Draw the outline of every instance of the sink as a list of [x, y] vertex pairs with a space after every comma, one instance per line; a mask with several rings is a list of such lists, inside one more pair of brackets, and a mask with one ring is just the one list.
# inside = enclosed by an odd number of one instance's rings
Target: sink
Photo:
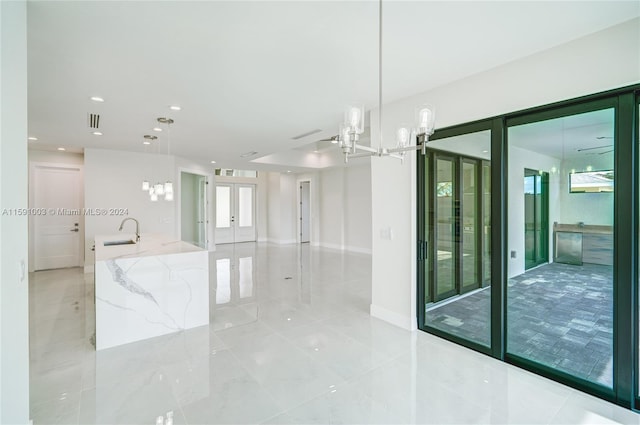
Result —
[[113, 241], [107, 241], [103, 242], [104, 247], [105, 246], [109, 246], [126, 245], [135, 244], [136, 242], [132, 240], [117, 240]]

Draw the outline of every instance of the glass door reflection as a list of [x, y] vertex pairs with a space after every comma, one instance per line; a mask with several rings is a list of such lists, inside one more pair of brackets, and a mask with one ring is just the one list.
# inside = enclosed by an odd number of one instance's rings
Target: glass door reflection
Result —
[[212, 263], [214, 267], [212, 289], [212, 302], [210, 303], [211, 321], [213, 328], [217, 330], [246, 324], [257, 320], [257, 307], [255, 303], [257, 294], [257, 276], [256, 243], [241, 243], [239, 244], [228, 244], [219, 246], [214, 255], [215, 259]]

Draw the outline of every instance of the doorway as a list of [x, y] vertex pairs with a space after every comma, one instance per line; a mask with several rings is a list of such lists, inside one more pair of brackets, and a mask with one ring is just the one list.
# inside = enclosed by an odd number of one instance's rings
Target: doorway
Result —
[[81, 266], [83, 262], [84, 219], [83, 210], [82, 167], [75, 165], [40, 163], [33, 163], [31, 167], [31, 207], [35, 213], [31, 215], [31, 220], [33, 239], [33, 271]]
[[181, 172], [181, 213], [180, 217], [181, 221], [181, 240], [206, 249], [208, 247], [207, 232], [209, 222], [207, 212], [208, 208], [207, 193], [207, 180], [206, 176], [187, 172]]
[[216, 187], [216, 244], [247, 242], [256, 241], [255, 204], [256, 184], [232, 183], [218, 183]]
[[548, 263], [549, 259], [548, 225], [549, 179], [549, 173], [530, 169], [524, 169], [524, 217], [525, 261], [525, 270], [535, 267], [542, 264]]
[[310, 181], [302, 181], [299, 186], [300, 194], [300, 243], [306, 243], [310, 242]]

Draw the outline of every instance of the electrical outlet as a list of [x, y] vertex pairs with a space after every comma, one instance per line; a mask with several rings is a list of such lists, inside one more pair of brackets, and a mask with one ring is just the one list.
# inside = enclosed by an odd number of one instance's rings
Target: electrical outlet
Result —
[[513, 249], [510, 253], [510, 258], [515, 259], [517, 258], [517, 252], [514, 250]]

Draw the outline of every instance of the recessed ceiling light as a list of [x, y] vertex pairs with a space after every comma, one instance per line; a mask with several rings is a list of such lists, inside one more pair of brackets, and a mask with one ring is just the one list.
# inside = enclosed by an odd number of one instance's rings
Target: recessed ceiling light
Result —
[[490, 151], [486, 150], [483, 150], [482, 153], [487, 153]]
[[319, 151], [317, 150], [312, 151], [315, 153], [319, 153]]
[[28, 140], [32, 141], [36, 141], [39, 139], [36, 137], [28, 137]]
[[142, 142], [144, 143], [142, 144], [146, 145], [150, 145], [152, 143], [146, 140]]
[[63, 147], [58, 147], [57, 150], [60, 151], [64, 151], [67, 150]]
[[95, 102], [104, 102], [104, 98], [96, 96], [92, 96], [90, 99]]
[[172, 105], [171, 107], [170, 105], [170, 109], [176, 111], [180, 111], [181, 109], [181, 107], [176, 105]]
[[285, 172], [290, 173], [291, 173], [291, 170], [288, 170]]
[[213, 160], [209, 162], [211, 162], [211, 164], [215, 164], [217, 162]]
[[102, 136], [103, 134], [103, 133], [98, 131], [94, 131], [93, 133], [92, 131], [92, 134], [98, 136]]
[[154, 127], [153, 130], [154, 131], [158, 132], [162, 132], [163, 130], [163, 129], [158, 127]]

